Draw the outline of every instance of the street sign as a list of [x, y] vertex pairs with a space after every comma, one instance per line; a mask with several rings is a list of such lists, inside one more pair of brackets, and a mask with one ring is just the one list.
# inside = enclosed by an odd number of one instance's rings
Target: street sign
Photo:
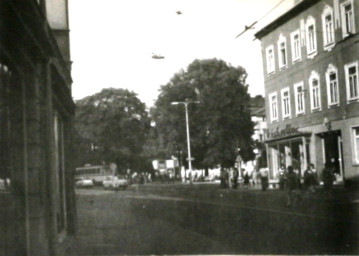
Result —
[[191, 161], [195, 160], [195, 158], [186, 158], [187, 161]]

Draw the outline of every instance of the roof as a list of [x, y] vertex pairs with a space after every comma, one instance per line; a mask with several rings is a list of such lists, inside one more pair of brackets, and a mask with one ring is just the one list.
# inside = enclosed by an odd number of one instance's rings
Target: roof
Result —
[[302, 1], [298, 3], [292, 8], [288, 11], [260, 30], [255, 34], [255, 38], [261, 39], [263, 37], [278, 27], [287, 22], [292, 18], [296, 16], [304, 11], [317, 3], [322, 0], [302, 0]]

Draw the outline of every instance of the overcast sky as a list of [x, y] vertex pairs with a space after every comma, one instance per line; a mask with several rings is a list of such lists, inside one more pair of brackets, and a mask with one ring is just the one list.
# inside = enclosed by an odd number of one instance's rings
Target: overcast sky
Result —
[[[292, 5], [293, 0], [101, 0], [69, 0], [71, 53], [73, 62], [72, 76], [73, 80], [73, 96], [75, 100], [100, 92], [103, 87], [126, 88], [137, 93], [141, 101], [145, 102], [148, 107], [152, 106], [157, 97], [160, 86], [166, 84], [174, 74], [187, 67], [195, 59], [219, 58], [234, 66], [242, 66], [247, 70], [248, 76], [249, 91], [251, 95], [264, 94], [262, 60], [259, 40], [253, 41], [255, 31], [286, 10]], [[244, 30], [244, 26], [251, 24], [258, 19], [262, 20], [254, 28], [236, 39], [237, 35]], [[152, 59], [152, 53], [163, 55], [165, 59]], [[282, 2], [276, 9], [262, 19], [278, 2]], [[182, 15], [175, 14], [181, 10]]]

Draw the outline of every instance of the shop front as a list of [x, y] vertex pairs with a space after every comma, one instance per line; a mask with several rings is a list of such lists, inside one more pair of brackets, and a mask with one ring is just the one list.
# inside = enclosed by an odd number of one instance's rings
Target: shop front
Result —
[[269, 168], [270, 175], [270, 179], [274, 180], [278, 180], [278, 172], [279, 168], [283, 165], [287, 168], [288, 166], [292, 166], [295, 172], [301, 177], [302, 177], [307, 166], [311, 163], [310, 158], [309, 150], [311, 134], [310, 132], [301, 132], [296, 128], [294, 128], [288, 125], [282, 130], [269, 131], [267, 135], [267, 139], [265, 142], [267, 147]]

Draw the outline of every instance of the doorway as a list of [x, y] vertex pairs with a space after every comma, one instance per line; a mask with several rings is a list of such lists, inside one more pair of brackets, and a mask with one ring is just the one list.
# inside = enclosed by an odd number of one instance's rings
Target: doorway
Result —
[[341, 132], [339, 131], [331, 131], [329, 132], [323, 133], [323, 137], [322, 138], [324, 142], [323, 145], [324, 146], [323, 150], [324, 162], [331, 162], [334, 166], [334, 173], [338, 182], [343, 180], [343, 171], [344, 165], [342, 155], [342, 145]]

